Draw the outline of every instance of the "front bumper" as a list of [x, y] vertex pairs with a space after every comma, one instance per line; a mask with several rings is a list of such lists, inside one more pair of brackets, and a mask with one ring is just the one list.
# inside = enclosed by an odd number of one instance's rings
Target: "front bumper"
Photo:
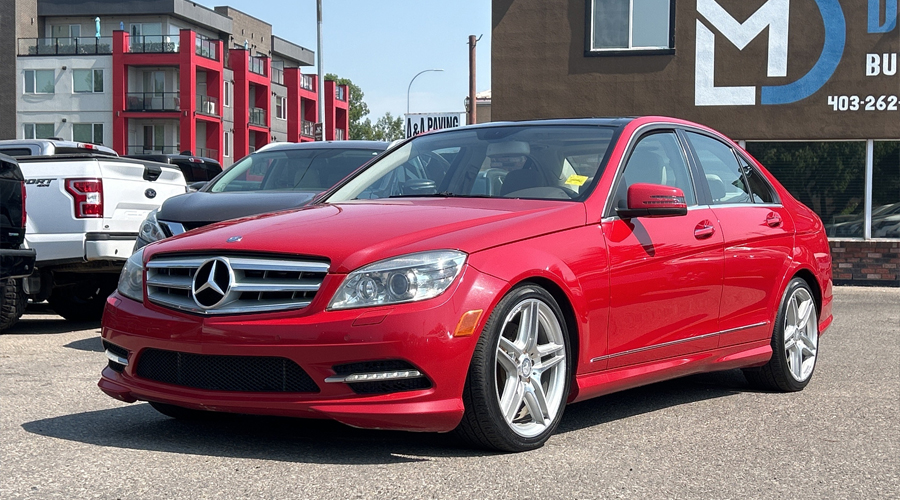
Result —
[[[446, 432], [456, 427], [464, 412], [461, 397], [469, 364], [481, 329], [492, 307], [508, 283], [467, 267], [452, 287], [441, 296], [421, 302], [355, 310], [325, 311], [324, 306], [344, 276], [328, 275], [317, 297], [306, 309], [290, 312], [210, 317], [184, 314], [150, 304], [146, 306], [114, 293], [107, 301], [102, 330], [103, 340], [127, 350], [128, 365], [120, 372], [106, 367], [98, 384], [105, 393], [126, 403], [138, 400], [155, 401], [204, 410], [314, 418], [330, 418], [355, 427]], [[138, 376], [136, 367], [145, 349], [157, 349], [212, 356], [250, 356], [287, 358], [301, 367], [319, 387], [319, 393], [245, 392], [207, 390], [157, 382]], [[381, 360], [406, 360], [430, 380], [430, 388], [373, 395], [356, 394], [348, 383], [324, 381], [336, 375], [334, 365]], [[452, 336], [463, 313], [479, 309], [484, 311], [474, 336]]]
[[8, 278], [17, 278], [29, 276], [33, 272], [35, 261], [35, 249], [0, 249], [0, 280], [4, 280]]

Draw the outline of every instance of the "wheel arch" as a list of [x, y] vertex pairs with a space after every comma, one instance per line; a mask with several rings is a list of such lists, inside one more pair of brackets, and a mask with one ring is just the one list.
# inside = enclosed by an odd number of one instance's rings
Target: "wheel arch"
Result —
[[818, 314], [821, 316], [823, 304], [823, 296], [821, 287], [812, 271], [806, 268], [800, 268], [794, 272], [791, 278], [800, 278], [805, 281], [812, 291]]

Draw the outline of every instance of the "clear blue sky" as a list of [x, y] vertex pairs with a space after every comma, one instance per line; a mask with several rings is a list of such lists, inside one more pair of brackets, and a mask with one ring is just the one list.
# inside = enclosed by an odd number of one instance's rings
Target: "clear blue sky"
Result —
[[[363, 90], [370, 112], [369, 118], [374, 122], [387, 111], [396, 116], [406, 113], [408, 85], [415, 74], [424, 69], [440, 68], [445, 71], [425, 73], [415, 80], [410, 95], [410, 112], [436, 112], [463, 111], [465, 98], [468, 92], [468, 55], [467, 40], [469, 35], [483, 35], [477, 47], [477, 92], [490, 89], [491, 0], [323, 0], [323, 49], [325, 71], [351, 80]], [[275, 35], [316, 51], [316, 0], [200, 0], [204, 6], [228, 5], [271, 24]], [[316, 68], [304, 68], [304, 72], [314, 73]]]

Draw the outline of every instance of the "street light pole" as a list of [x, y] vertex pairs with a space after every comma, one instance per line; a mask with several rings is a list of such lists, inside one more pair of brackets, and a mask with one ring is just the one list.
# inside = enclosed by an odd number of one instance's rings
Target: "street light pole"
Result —
[[416, 78], [422, 74], [428, 72], [440, 72], [445, 71], [442, 69], [427, 69], [420, 72], [413, 77], [409, 84], [407, 94], [407, 115], [410, 111], [410, 92], [411, 86]]
[[317, 0], [317, 57], [318, 73], [317, 78], [318, 120], [322, 125], [322, 140], [324, 141], [326, 137], [325, 100], [325, 93], [323, 61], [323, 46], [322, 23], [322, 0]]

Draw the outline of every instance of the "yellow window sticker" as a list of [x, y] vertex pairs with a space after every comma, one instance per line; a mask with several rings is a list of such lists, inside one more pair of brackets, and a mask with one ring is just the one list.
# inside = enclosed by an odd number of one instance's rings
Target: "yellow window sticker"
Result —
[[569, 176], [565, 183], [566, 185], [582, 186], [590, 177], [574, 174]]

